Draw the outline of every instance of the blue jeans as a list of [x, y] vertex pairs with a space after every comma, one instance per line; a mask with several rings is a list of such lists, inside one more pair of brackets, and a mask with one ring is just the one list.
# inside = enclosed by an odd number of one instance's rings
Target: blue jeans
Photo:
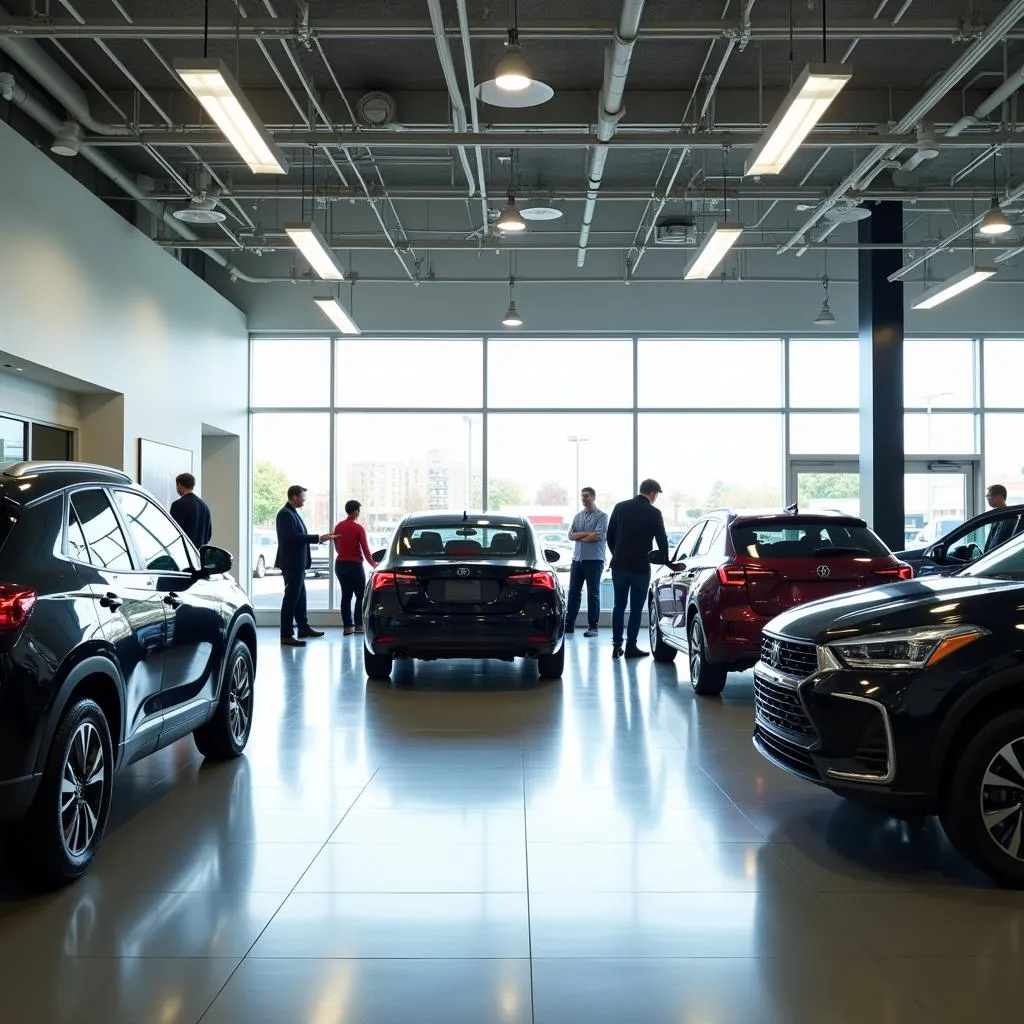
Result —
[[570, 574], [566, 619], [567, 626], [574, 626], [580, 607], [584, 582], [587, 587], [587, 618], [589, 627], [597, 629], [600, 612], [600, 582], [604, 564], [602, 560], [589, 559], [572, 562]]
[[[362, 605], [366, 582], [363, 564], [335, 560], [335, 573], [341, 587], [341, 610], [343, 626], [361, 628], [363, 624], [363, 612]], [[354, 602], [354, 622], [353, 619], [353, 600]]]
[[628, 645], [636, 645], [641, 626], [642, 614], [647, 601], [650, 579], [650, 571], [642, 573], [628, 572], [612, 569], [612, 578], [614, 602], [612, 619], [613, 635], [613, 645], [622, 646], [624, 620], [627, 601], [629, 605], [629, 616], [626, 640]]

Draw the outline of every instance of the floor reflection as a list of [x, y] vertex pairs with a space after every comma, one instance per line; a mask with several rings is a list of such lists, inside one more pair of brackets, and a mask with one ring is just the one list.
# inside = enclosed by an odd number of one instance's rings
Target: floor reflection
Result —
[[[851, 805], [779, 772], [761, 760], [750, 744], [750, 677], [732, 677], [722, 699], [695, 699], [683, 665], [611, 660], [607, 642], [571, 638], [562, 682], [538, 682], [534, 665], [479, 662], [400, 665], [390, 685], [365, 681], [358, 639], [333, 635], [302, 650], [280, 649], [272, 632], [262, 637], [253, 735], [245, 757], [226, 765], [205, 765], [189, 740], [132, 767], [120, 776], [108, 838], [91, 873], [71, 890], [42, 896], [26, 892], [0, 861], [0, 960], [6, 1020], [129, 1022], [430, 1022], [645, 1022], [946, 1021], [969, 1004], [976, 1019], [994, 1019], [1016, 1005], [1015, 971], [1024, 968], [1024, 902], [1017, 894], [997, 893], [956, 855], [933, 822], [914, 828]], [[936, 999], [950, 975], [962, 979], [962, 990]]]

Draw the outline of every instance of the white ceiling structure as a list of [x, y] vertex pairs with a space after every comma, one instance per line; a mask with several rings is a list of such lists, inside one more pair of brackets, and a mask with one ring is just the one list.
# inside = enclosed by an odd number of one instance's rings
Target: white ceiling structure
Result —
[[[393, 282], [621, 281], [678, 281], [701, 240], [718, 220], [742, 224], [743, 235], [717, 271], [724, 276], [819, 280], [827, 253], [852, 270], [859, 217], [869, 216], [874, 201], [894, 200], [905, 204], [904, 278], [920, 283], [981, 248], [1005, 280], [1024, 277], [1024, 144], [1017, 89], [1024, 81], [1024, 0], [565, 0], [557, 5], [533, 0], [161, 0], [0, 0], [0, 94], [38, 128], [62, 137], [68, 160], [89, 160], [152, 213], [147, 225], [158, 245], [201, 250], [253, 288], [311, 276], [284, 227], [294, 221], [314, 222], [352, 278]], [[203, 55], [223, 59], [289, 163], [284, 175], [253, 174], [178, 79], [173, 62]], [[802, 67], [823, 61], [846, 68], [852, 79], [779, 175], [745, 176], [745, 163]], [[496, 106], [477, 98], [476, 86], [492, 78], [514, 21], [533, 75], [554, 90], [548, 102], [528, 107]], [[512, 235], [494, 226], [512, 191], [518, 207], [558, 211]], [[994, 241], [976, 233], [994, 195], [1014, 227]], [[189, 207], [224, 214], [220, 223], [186, 223], [172, 215]]]

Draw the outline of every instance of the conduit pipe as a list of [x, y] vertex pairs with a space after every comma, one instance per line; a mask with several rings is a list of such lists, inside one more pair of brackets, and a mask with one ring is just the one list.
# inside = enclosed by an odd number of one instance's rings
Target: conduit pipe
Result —
[[[440, 0], [427, 0], [428, 8], [438, 55], [451, 101], [456, 132], [467, 132], [467, 117], [446, 33]], [[476, 194], [476, 184], [465, 147], [459, 146], [458, 151], [468, 185], [468, 193], [470, 197]], [[479, 131], [476, 124], [473, 131]]]
[[[894, 127], [893, 134], [904, 134], [913, 129], [956, 84], [965, 74], [976, 66], [1009, 32], [1024, 15], [1024, 0], [1012, 0], [993, 20], [986, 29], [937, 80], [925, 94]], [[867, 157], [834, 189], [828, 198], [778, 251], [784, 253], [801, 241], [831, 208], [875, 168], [879, 161], [891, 155], [893, 148], [884, 144], [874, 147]]]
[[[479, 134], [480, 130], [475, 78], [471, 48], [471, 43], [466, 0], [457, 0], [457, 7], [462, 45], [468, 85], [473, 132]], [[482, 150], [481, 146], [475, 145], [475, 153], [484, 229], [488, 223], [488, 209], [486, 183]]]
[[970, 114], [966, 115], [954, 124], [943, 134], [947, 138], [957, 137], [965, 130], [978, 124], [994, 110], [1000, 106], [1024, 85], [1024, 66], [1013, 74], [1007, 77], [999, 87]]
[[600, 91], [597, 130], [598, 143], [592, 148], [588, 176], [588, 189], [577, 250], [577, 267], [583, 268], [585, 262], [587, 245], [608, 153], [606, 144], [614, 135], [624, 112], [623, 97], [632, 54], [638, 35], [644, 0], [624, 0], [618, 28], [611, 47], [606, 52], [604, 80]]

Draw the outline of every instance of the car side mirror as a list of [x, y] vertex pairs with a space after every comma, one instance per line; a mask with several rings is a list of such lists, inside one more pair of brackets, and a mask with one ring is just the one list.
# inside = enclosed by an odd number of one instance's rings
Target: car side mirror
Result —
[[938, 563], [942, 563], [946, 561], [946, 554], [941, 543], [936, 543], [925, 549], [924, 556]]
[[382, 561], [386, 558], [387, 553], [387, 549], [382, 549], [372, 552], [372, 560], [378, 563]]
[[544, 549], [543, 554], [546, 561], [552, 564], [557, 563], [561, 557], [558, 551], [551, 549]]
[[223, 575], [229, 573], [233, 567], [233, 556], [227, 551], [218, 547], [208, 545], [202, 547], [199, 552], [200, 556], [201, 574], [205, 576]]

